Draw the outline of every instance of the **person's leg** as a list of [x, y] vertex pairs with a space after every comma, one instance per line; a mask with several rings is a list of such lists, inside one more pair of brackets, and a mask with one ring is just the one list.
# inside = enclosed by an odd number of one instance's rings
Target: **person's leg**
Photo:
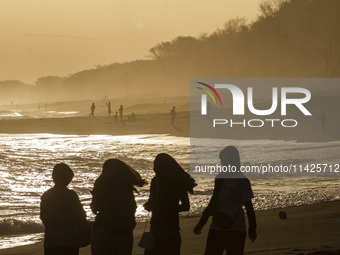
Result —
[[156, 245], [154, 254], [161, 255], [180, 255], [181, 243], [181, 237], [178, 229], [174, 229], [165, 227], [159, 227], [154, 232], [156, 240]]
[[92, 239], [91, 247], [91, 251], [92, 255], [109, 255], [114, 254], [113, 252], [114, 248], [114, 244], [111, 237], [111, 234], [105, 230], [102, 226], [95, 226]]
[[61, 255], [59, 254], [68, 255], [78, 255], [79, 253], [79, 248], [72, 246], [58, 246], [54, 247], [44, 247], [44, 255]]
[[227, 253], [227, 255], [243, 255], [244, 251], [244, 249], [246, 234], [245, 232], [237, 231], [228, 231], [225, 240], [225, 246]]
[[205, 251], [204, 255], [222, 255], [224, 250], [224, 245], [225, 239], [224, 241], [225, 232], [223, 231], [221, 231], [210, 229], [208, 234]]
[[119, 236], [117, 235], [115, 239], [117, 240], [117, 243], [115, 251], [113, 254], [118, 255], [130, 255], [132, 254], [133, 246], [133, 233], [132, 233], [128, 235]]
[[181, 237], [179, 231], [180, 230], [175, 229], [177, 230], [172, 230], [168, 232], [168, 239], [169, 237], [167, 248], [165, 252], [165, 254], [172, 255], [180, 255], [181, 247]]

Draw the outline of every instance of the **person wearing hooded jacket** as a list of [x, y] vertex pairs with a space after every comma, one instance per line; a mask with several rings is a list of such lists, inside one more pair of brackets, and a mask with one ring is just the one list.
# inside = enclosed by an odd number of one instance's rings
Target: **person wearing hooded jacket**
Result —
[[94, 227], [93, 238], [91, 250], [93, 255], [128, 255], [132, 254], [133, 242], [133, 230], [136, 225], [135, 217], [136, 205], [134, 195], [135, 185], [141, 187], [148, 182], [141, 178], [138, 172], [120, 160], [116, 159], [109, 159], [104, 163], [102, 172], [95, 182], [92, 193], [92, 197], [91, 207], [92, 211], [96, 216]]
[[74, 191], [67, 188], [74, 176], [72, 169], [67, 164], [59, 163], [54, 166], [52, 173], [52, 177], [55, 185], [44, 193], [41, 198], [40, 209], [40, 217], [45, 227], [44, 250], [44, 255], [57, 255], [61, 254], [68, 255], [79, 255], [79, 245], [77, 241], [77, 236], [75, 228], [75, 221], [80, 225], [87, 225], [86, 214], [78, 196]]
[[154, 164], [154, 171], [156, 175], [151, 181], [150, 194], [148, 201], [144, 205], [145, 210], [152, 212], [151, 225], [150, 231], [155, 237], [155, 250], [145, 250], [144, 254], [163, 255], [176, 255], [180, 254], [181, 242], [179, 222], [179, 212], [190, 210], [190, 205], [188, 196], [188, 192], [193, 194], [193, 189], [197, 184], [171, 156], [165, 153], [157, 154]]

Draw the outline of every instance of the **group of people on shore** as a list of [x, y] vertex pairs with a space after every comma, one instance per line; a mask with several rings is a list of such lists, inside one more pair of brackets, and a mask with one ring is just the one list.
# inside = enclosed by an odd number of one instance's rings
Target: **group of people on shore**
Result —
[[[118, 113], [119, 111], [120, 120], [123, 121], [123, 112], [124, 110], [123, 105], [120, 105], [119, 109], [118, 110], [115, 114], [115, 117], [116, 121], [118, 117]], [[94, 117], [95, 116], [95, 112], [96, 106], [94, 102], [93, 102], [90, 108], [91, 111], [89, 115], [90, 116]], [[110, 101], [106, 103], [108, 114], [109, 118], [111, 115], [112, 111], [111, 107], [111, 103]]]
[[[119, 112], [119, 117], [121, 122], [123, 122], [123, 112], [124, 110], [123, 105], [120, 105], [120, 107], [116, 113], [115, 112], [114, 118], [117, 123], [118, 119], [118, 114]], [[174, 105], [170, 112], [171, 121], [171, 125], [174, 125], [174, 123], [176, 116], [176, 108]], [[95, 112], [96, 106], [94, 102], [93, 102], [90, 109], [91, 109], [91, 111], [89, 115], [90, 116], [94, 117], [95, 116]], [[136, 122], [136, 116], [134, 112], [132, 114], [127, 116], [129, 122]], [[111, 106], [111, 102], [107, 102], [106, 104], [108, 112], [108, 116], [111, 116], [111, 111], [112, 113]]]
[[[93, 255], [115, 254], [120, 255], [131, 255], [133, 247], [133, 231], [136, 225], [135, 214], [137, 208], [134, 194], [137, 190], [136, 187], [141, 187], [148, 184], [135, 169], [118, 159], [108, 159], [103, 165], [102, 173], [95, 181], [92, 192], [91, 210], [96, 216], [93, 226], [87, 221], [85, 212], [77, 194], [73, 191], [67, 188], [74, 175], [72, 169], [67, 165], [61, 162], [53, 167], [52, 176], [55, 185], [41, 196], [40, 216], [45, 228], [44, 255], [52, 255], [56, 254], [71, 255], [79, 254], [79, 248], [91, 244], [91, 251]], [[152, 213], [149, 237], [154, 245], [144, 246], [146, 255], [180, 255], [181, 241], [179, 221], [179, 212], [189, 211], [190, 205], [188, 193], [194, 194], [194, 189], [197, 185], [195, 181], [177, 162], [174, 158], [164, 152], [156, 156], [153, 169], [155, 173], [155, 177], [151, 181], [149, 197], [143, 208]], [[248, 234], [252, 242], [256, 239], [256, 222], [254, 210], [251, 201], [253, 194], [249, 180], [242, 173], [235, 173], [230, 176], [216, 175], [214, 191], [208, 206], [204, 211], [200, 220], [193, 230], [195, 234], [199, 234], [211, 215], [212, 219], [206, 245], [205, 255], [220, 255], [226, 250], [228, 255], [243, 254], [246, 232], [245, 218], [242, 206], [245, 205], [249, 224]], [[233, 165], [240, 168], [240, 160], [238, 150], [232, 146], [228, 146], [220, 152], [221, 165]]]

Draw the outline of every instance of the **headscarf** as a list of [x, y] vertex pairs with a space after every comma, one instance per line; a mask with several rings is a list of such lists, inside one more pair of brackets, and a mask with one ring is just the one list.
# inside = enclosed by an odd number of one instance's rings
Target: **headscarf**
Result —
[[161, 153], [156, 156], [154, 163], [154, 171], [156, 175], [156, 177], [160, 179], [160, 180], [164, 180], [166, 179], [174, 182], [174, 185], [179, 185], [179, 187], [182, 187], [187, 191], [192, 194], [194, 193], [193, 188], [198, 185], [196, 184], [194, 179], [187, 173], [185, 171], [177, 162], [174, 158], [169, 155], [165, 153]]
[[118, 194], [121, 199], [130, 198], [133, 193], [133, 191], [137, 191], [134, 186], [138, 186], [141, 187], [148, 183], [142, 179], [139, 173], [131, 167], [122, 161], [118, 159], [108, 159], [103, 165], [103, 169], [101, 174], [95, 182], [94, 187], [92, 193], [93, 197], [91, 205], [91, 208], [94, 214], [101, 210], [105, 207], [109, 194], [113, 195], [112, 194], [112, 187], [117, 191], [113, 192], [117, 195]]
[[145, 184], [146, 184], [146, 181], [142, 179], [142, 178], [138, 172], [134, 169], [122, 161], [118, 159], [109, 159], [103, 164], [103, 168], [102, 175], [109, 179], [118, 179], [126, 183], [126, 184], [135, 185], [141, 187]]

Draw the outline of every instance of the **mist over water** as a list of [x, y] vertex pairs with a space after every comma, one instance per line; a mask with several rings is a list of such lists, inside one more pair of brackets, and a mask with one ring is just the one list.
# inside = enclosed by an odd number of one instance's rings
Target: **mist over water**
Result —
[[[26, 238], [29, 234], [43, 232], [43, 227], [39, 218], [39, 209], [40, 197], [45, 191], [53, 186], [51, 175], [53, 167], [56, 163], [63, 162], [70, 165], [76, 175], [68, 188], [75, 190], [79, 196], [90, 219], [95, 219], [89, 208], [91, 198], [90, 191], [93, 187], [94, 182], [101, 172], [102, 165], [108, 158], [118, 158], [126, 162], [140, 172], [142, 177], [150, 181], [154, 175], [153, 168], [153, 161], [156, 155], [163, 152], [170, 154], [188, 171], [190, 164], [190, 138], [178, 137], [163, 135], [143, 135], [121, 136], [97, 135], [59, 135], [45, 134], [11, 135], [1, 134], [0, 139], [0, 249], [17, 245], [16, 243], [24, 243], [30, 240], [35, 241], [42, 237], [39, 233], [32, 238]], [[340, 199], [338, 191], [339, 179], [282, 179], [251, 179], [252, 184], [255, 195], [254, 204], [256, 210], [263, 210], [280, 207], [315, 203]], [[266, 162], [281, 164], [291, 162], [293, 154], [295, 162], [307, 149], [312, 157], [304, 159], [315, 162], [322, 159], [327, 155], [327, 161], [335, 162], [339, 159], [338, 154], [340, 142], [324, 143], [301, 143], [263, 140], [259, 141], [236, 141], [224, 140], [217, 143], [213, 140], [217, 152], [225, 146], [232, 144], [239, 148], [241, 155], [241, 161], [245, 164], [256, 164]], [[197, 179], [198, 184], [195, 194], [190, 196], [191, 204], [191, 212], [185, 212], [182, 216], [194, 216], [200, 214], [209, 201], [213, 188], [213, 179], [203, 179]], [[148, 215], [142, 206], [148, 198], [149, 185], [140, 189], [136, 196], [138, 206], [136, 214], [138, 221], [144, 221]], [[196, 148], [203, 151], [205, 148]]]

